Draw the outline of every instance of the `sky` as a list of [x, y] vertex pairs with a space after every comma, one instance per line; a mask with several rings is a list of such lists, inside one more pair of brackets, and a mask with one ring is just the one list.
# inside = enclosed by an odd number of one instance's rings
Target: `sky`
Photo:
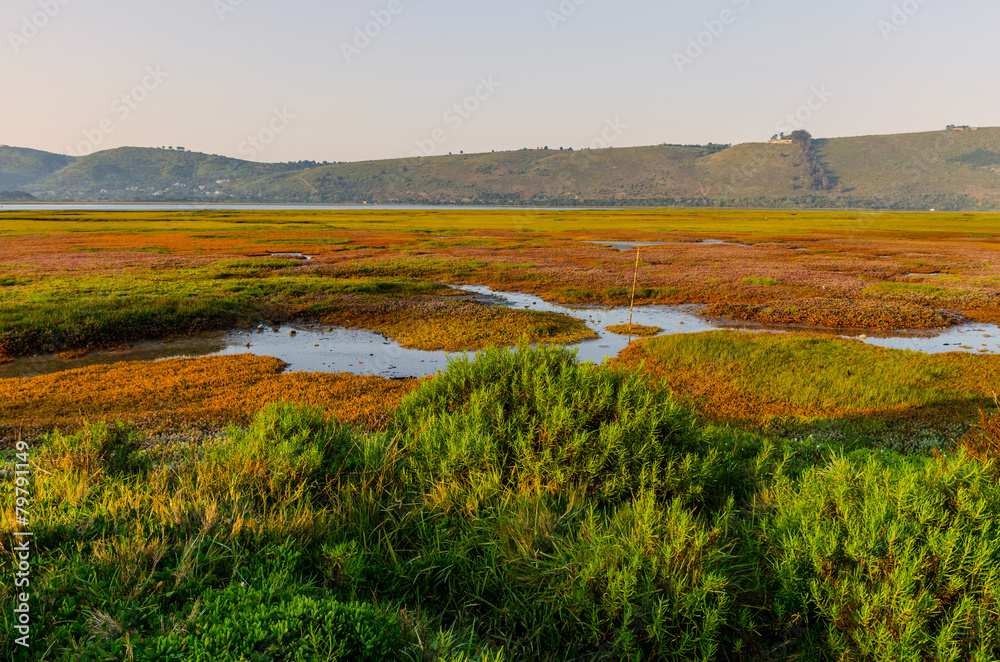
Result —
[[1000, 126], [1000, 1], [991, 0], [421, 0], [6, 0], [0, 6], [0, 143], [76, 155], [122, 146], [173, 147], [259, 161], [347, 161], [541, 147], [588, 147], [751, 142], [803, 128], [819, 138], [939, 130], [947, 125]]

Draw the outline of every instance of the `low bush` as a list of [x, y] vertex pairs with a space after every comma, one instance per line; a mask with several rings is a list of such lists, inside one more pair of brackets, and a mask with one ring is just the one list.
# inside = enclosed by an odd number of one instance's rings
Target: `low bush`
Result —
[[87, 476], [114, 475], [126, 473], [136, 473], [149, 468], [149, 459], [142, 451], [143, 437], [134, 424], [121, 422], [98, 422], [87, 426], [72, 435], [57, 430], [46, 437], [44, 451], [40, 459], [41, 465], [52, 471], [79, 473]]
[[434, 484], [471, 485], [495, 484], [498, 489], [535, 493], [578, 493], [605, 503], [626, 501], [648, 490], [667, 496], [670, 492], [668, 467], [700, 437], [689, 411], [671, 398], [668, 392], [650, 389], [637, 374], [616, 373], [576, 362], [574, 353], [561, 348], [541, 348], [533, 350], [489, 349], [474, 360], [463, 358], [452, 362], [446, 372], [426, 384], [402, 402], [390, 431], [410, 457], [410, 471], [420, 480], [415, 487], [425, 489]]
[[353, 436], [347, 428], [327, 421], [322, 409], [275, 402], [256, 415], [246, 430], [230, 427], [226, 433], [226, 443], [210, 450], [200, 473], [201, 486], [209, 491], [227, 493], [235, 491], [257, 495], [284, 496], [300, 488], [313, 485], [323, 476], [348, 471], [351, 453], [355, 445]]
[[[750, 433], [697, 424], [669, 392], [626, 371], [579, 363], [564, 349], [489, 350], [475, 360], [460, 359], [405, 398], [385, 433], [361, 434], [327, 420], [322, 411], [288, 403], [268, 407], [244, 430], [231, 428], [216, 447], [171, 450], [138, 481], [139, 436], [125, 424], [46, 438], [31, 488], [39, 564], [32, 564], [32, 650], [21, 658], [64, 660], [396, 660], [461, 662], [651, 660], [992, 660], [1000, 654], [1000, 486], [985, 466], [968, 456], [910, 457], [865, 449], [842, 457], [791, 441], [768, 442]], [[12, 500], [15, 482], [0, 478], [0, 499]], [[0, 556], [0, 574], [13, 575], [12, 554]], [[13, 585], [0, 583], [0, 602], [13, 602]], [[0, 651], [15, 659], [14, 644], [0, 637]], [[0, 612], [0, 627], [11, 632], [11, 611]]]
[[371, 604], [312, 598], [304, 595], [274, 594], [266, 588], [231, 585], [224, 590], [207, 595], [196, 619], [183, 634], [173, 634], [155, 643], [147, 658], [164, 662], [278, 662], [391, 662], [399, 659], [405, 636], [396, 617], [388, 615]]
[[996, 464], [1000, 459], [1000, 411], [991, 413], [980, 410], [979, 415], [979, 424], [973, 427], [960, 441], [960, 445], [973, 457], [982, 462]]
[[1000, 511], [1000, 487], [976, 466], [962, 460], [905, 459], [866, 451], [853, 458], [839, 458], [825, 467], [809, 470], [797, 482], [780, 478], [767, 497], [772, 513], [761, 521], [760, 531], [772, 559], [775, 586], [774, 609], [779, 620], [790, 627], [798, 623], [808, 628], [792, 646], [810, 647], [835, 659], [898, 660], [994, 660], [1000, 648], [1000, 528], [996, 524]]

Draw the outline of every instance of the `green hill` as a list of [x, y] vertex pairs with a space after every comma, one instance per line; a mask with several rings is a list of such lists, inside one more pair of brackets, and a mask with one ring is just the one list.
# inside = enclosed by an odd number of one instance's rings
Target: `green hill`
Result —
[[[839, 195], [849, 199], [881, 199], [892, 205], [926, 198], [929, 206], [934, 206], [933, 197], [953, 197], [952, 204], [964, 207], [985, 207], [995, 209], [1000, 207], [1000, 128], [983, 128], [975, 131], [947, 131], [835, 139], [821, 142], [819, 151], [841, 181]], [[937, 204], [940, 209], [948, 204]]]
[[124, 147], [74, 159], [25, 150], [46, 157], [51, 170], [3, 167], [3, 172], [32, 181], [5, 188], [24, 190], [47, 200], [165, 200], [292, 203], [467, 204], [493, 205], [682, 206], [934, 209], [949, 210], [1000, 209], [1000, 128], [811, 140], [806, 133], [789, 143], [748, 143], [732, 146], [659, 146], [595, 150], [533, 150], [319, 165], [311, 162], [263, 164], [185, 151]]
[[240, 197], [263, 201], [496, 204], [571, 205], [629, 205], [845, 207], [920, 209], [1000, 209], [1000, 128], [972, 131], [945, 131], [903, 135], [815, 140], [810, 151], [798, 143], [747, 143], [724, 148], [667, 146], [575, 151], [538, 150], [338, 164], [236, 184]]
[[31, 149], [6, 146], [0, 146], [0, 191], [16, 191], [67, 166], [73, 161], [72, 157]]
[[593, 204], [596, 200], [606, 204], [619, 204], [627, 201], [689, 195], [692, 188], [697, 191], [697, 161], [711, 152], [709, 148], [662, 146], [620, 149], [573, 151], [537, 150], [337, 164], [245, 183], [240, 193], [255, 200], [282, 199], [317, 202], [446, 203], [491, 204]]
[[40, 197], [59, 199], [96, 199], [129, 200], [162, 198], [186, 200], [227, 197], [224, 190], [231, 181], [285, 172], [293, 168], [293, 164], [263, 164], [207, 154], [177, 150], [126, 147], [100, 152], [76, 159], [66, 167], [33, 183], [28, 189]]

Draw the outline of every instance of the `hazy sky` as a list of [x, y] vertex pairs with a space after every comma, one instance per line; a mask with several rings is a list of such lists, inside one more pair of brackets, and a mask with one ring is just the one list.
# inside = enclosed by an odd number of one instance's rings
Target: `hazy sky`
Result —
[[754, 141], [800, 125], [819, 137], [934, 130], [951, 123], [1000, 126], [1000, 1], [984, 0], [333, 0], [2, 0], [0, 16], [4, 42], [0, 47], [0, 143], [67, 153], [129, 145], [170, 146], [264, 161], [377, 159], [423, 153], [473, 152], [541, 147]]

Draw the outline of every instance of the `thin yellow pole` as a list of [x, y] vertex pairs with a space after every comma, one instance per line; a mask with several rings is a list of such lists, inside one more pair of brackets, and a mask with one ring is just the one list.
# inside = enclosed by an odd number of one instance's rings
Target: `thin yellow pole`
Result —
[[640, 255], [641, 247], [637, 247], [637, 253], [633, 285], [630, 308], [629, 328], [628, 343], [631, 344], [631, 335], [633, 316], [635, 295], [637, 283], [637, 277], [640, 259]]

